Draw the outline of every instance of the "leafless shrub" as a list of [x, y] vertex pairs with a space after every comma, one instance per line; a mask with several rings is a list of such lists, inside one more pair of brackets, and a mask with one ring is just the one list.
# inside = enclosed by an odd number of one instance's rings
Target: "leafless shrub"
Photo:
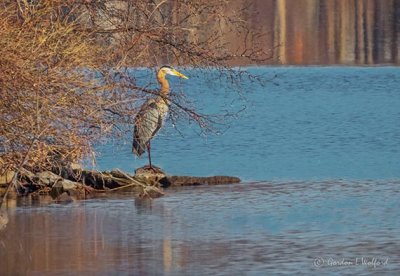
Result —
[[[234, 70], [229, 67], [236, 59], [255, 61], [269, 58], [263, 51], [244, 48], [230, 51], [222, 32], [230, 32], [246, 39], [252, 35], [242, 20], [238, 11], [229, 9], [230, 1], [219, 0], [129, 1], [106, 1], [84, 0], [76, 1], [24, 0], [2, 1], [0, 12], [0, 175], [6, 171], [25, 167], [32, 171], [38, 171], [75, 162], [93, 153], [93, 144], [100, 139], [119, 135], [122, 126], [131, 125], [139, 102], [157, 91], [138, 85], [129, 67], [155, 67], [165, 63], [218, 71], [234, 81], [238, 77], [247, 77], [243, 71]], [[197, 112], [187, 101], [177, 99], [172, 101], [175, 114], [185, 114], [203, 128], [207, 127], [210, 118]], [[240, 1], [242, 8], [247, 6]]]

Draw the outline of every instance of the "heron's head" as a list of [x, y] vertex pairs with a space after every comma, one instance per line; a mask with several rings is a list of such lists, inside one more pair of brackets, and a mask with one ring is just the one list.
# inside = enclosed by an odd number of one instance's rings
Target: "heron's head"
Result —
[[188, 77], [174, 69], [173, 67], [169, 66], [162, 66], [159, 71], [159, 73], [162, 73], [164, 75], [170, 75], [177, 76], [184, 79], [188, 79]]

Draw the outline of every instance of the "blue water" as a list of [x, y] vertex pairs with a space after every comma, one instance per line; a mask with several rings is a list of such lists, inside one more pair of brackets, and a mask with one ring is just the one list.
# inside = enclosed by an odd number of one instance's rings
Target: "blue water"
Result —
[[[266, 82], [265, 86], [254, 85], [246, 78], [241, 81], [239, 91], [233, 90], [229, 81], [218, 81], [219, 75], [212, 71], [205, 73], [194, 70], [184, 71], [191, 79], [183, 81], [172, 79], [171, 87], [173, 91], [185, 94], [201, 114], [221, 114], [225, 111], [234, 112], [245, 109], [234, 117], [225, 118], [222, 125], [216, 125], [215, 130], [221, 134], [199, 135], [200, 129], [186, 120], [180, 120], [177, 126], [179, 132], [173, 127], [172, 120], [167, 120], [164, 128], [152, 142], [152, 152], [153, 162], [170, 174], [179, 175], [214, 175], [218, 174], [239, 176], [246, 181], [255, 180], [315, 180], [338, 179], [360, 180], [375, 179], [395, 179], [400, 177], [400, 69], [396, 67], [262, 67], [246, 69], [251, 73], [262, 76]], [[130, 151], [130, 137], [99, 148], [98, 168], [109, 169], [116, 167], [130, 171], [147, 163], [147, 155], [139, 159], [133, 156]], [[153, 72], [146, 72], [145, 81], [153, 79]], [[132, 74], [144, 74], [133, 70]]]

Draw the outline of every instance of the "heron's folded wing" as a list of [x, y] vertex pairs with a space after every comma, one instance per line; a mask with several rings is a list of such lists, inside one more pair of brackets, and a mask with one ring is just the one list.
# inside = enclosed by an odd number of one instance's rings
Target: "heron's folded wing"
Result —
[[135, 118], [134, 141], [133, 143], [136, 148], [136, 151], [141, 153], [145, 151], [145, 148], [148, 142], [153, 138], [160, 128], [162, 123], [161, 115], [157, 106], [155, 102], [150, 100], [150, 101], [146, 102], [141, 109], [138, 114]]

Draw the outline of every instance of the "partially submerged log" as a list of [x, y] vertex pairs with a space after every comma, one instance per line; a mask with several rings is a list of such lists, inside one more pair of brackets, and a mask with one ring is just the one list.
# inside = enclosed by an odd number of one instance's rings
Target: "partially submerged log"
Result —
[[123, 186], [130, 184], [130, 182], [127, 178], [123, 177], [115, 176], [114, 177], [113, 172], [101, 172], [93, 170], [83, 170], [81, 173], [81, 181], [87, 185], [99, 190], [105, 190], [117, 188]]
[[232, 184], [238, 183], [241, 181], [240, 178], [236, 177], [228, 176], [220, 176], [202, 177], [180, 176], [167, 176], [160, 180], [161, 187], [166, 187], [188, 186], [199, 185], [211, 185]]
[[234, 184], [241, 181], [239, 177], [225, 176], [198, 177], [186, 176], [169, 176], [160, 169], [160, 168], [153, 166], [153, 168], [149, 168], [148, 166], [144, 166], [135, 170], [135, 177], [143, 180], [150, 183], [157, 183], [163, 188], [183, 186], [208, 185]]
[[107, 191], [115, 191], [129, 188], [129, 190], [135, 192], [140, 197], [148, 197], [152, 198], [162, 196], [163, 194], [158, 183], [150, 182], [130, 175], [117, 169], [110, 172], [86, 171], [82, 171], [82, 177], [83, 183], [91, 186], [96, 189]]

